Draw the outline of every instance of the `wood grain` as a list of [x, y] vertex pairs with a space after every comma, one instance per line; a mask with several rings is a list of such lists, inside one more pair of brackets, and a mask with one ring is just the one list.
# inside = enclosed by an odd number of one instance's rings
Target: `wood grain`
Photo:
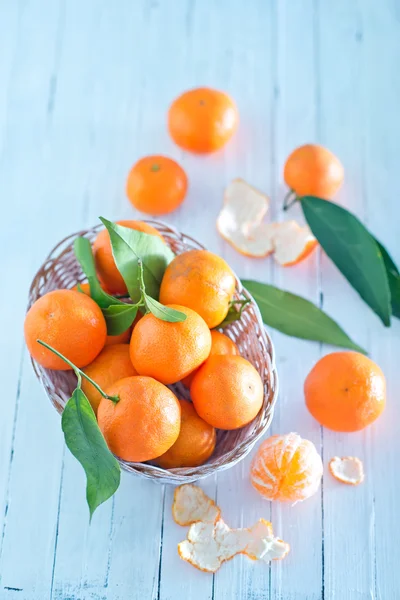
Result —
[[[287, 154], [300, 143], [317, 141], [331, 148], [345, 164], [346, 180], [337, 200], [360, 216], [400, 263], [399, 204], [396, 191], [400, 145], [400, 9], [397, 1], [249, 0], [144, 0], [112, 2], [105, 0], [1, 0], [0, 5], [0, 199], [5, 225], [1, 234], [2, 328], [0, 359], [4, 389], [0, 425], [0, 598], [7, 600], [179, 600], [328, 600], [400, 599], [398, 499], [400, 487], [397, 391], [399, 387], [400, 326], [385, 329], [323, 254], [318, 252], [296, 268], [280, 269], [271, 259], [253, 260], [240, 256], [216, 234], [215, 221], [227, 181], [240, 175], [271, 196], [271, 218], [286, 219], [280, 208], [285, 191], [281, 171]], [[224, 517], [232, 526], [249, 526], [261, 517], [271, 519], [276, 533], [292, 545], [287, 560], [267, 567], [238, 556], [213, 577], [196, 571], [179, 559], [175, 546], [187, 532], [171, 520], [172, 489], [124, 475], [117, 496], [99, 509], [89, 527], [82, 469], [64, 448], [58, 417], [35, 380], [23, 342], [22, 325], [28, 286], [35, 271], [56, 242], [70, 232], [95, 223], [99, 214], [111, 219], [136, 217], [124, 194], [125, 177], [134, 160], [147, 153], [164, 153], [178, 160], [189, 174], [190, 190], [184, 205], [165, 219], [226, 258], [241, 276], [270, 282], [301, 295], [322, 306], [383, 368], [388, 380], [388, 407], [381, 420], [363, 433], [347, 435], [322, 430], [304, 408], [302, 385], [311, 366], [331, 348], [273, 333], [280, 379], [280, 395], [271, 433], [296, 431], [316, 444], [326, 464], [333, 455], [357, 454], [364, 462], [367, 480], [356, 490], [336, 483], [325, 470], [322, 490], [306, 503], [294, 506], [268, 504], [248, 484], [250, 457], [234, 468], [204, 482], [203, 488], [222, 506]], [[201, 158], [184, 153], [168, 138], [165, 120], [169, 102], [182, 91], [198, 84], [226, 89], [236, 99], [242, 119], [238, 133], [224, 151]], [[301, 218], [297, 207], [290, 216]]]

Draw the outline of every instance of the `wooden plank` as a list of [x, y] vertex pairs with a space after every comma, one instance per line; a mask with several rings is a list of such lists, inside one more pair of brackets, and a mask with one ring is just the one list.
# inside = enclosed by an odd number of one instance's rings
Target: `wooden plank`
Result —
[[[399, 6], [387, 0], [378, 6], [369, 1], [362, 5], [363, 35], [363, 89], [364, 107], [363, 182], [367, 222], [374, 233], [386, 246], [399, 266], [400, 262], [399, 236], [400, 232], [398, 202], [393, 187], [398, 175], [398, 154], [400, 130], [400, 123], [396, 106], [400, 91], [400, 75], [396, 66], [400, 59], [399, 24]], [[400, 485], [400, 475], [398, 467], [398, 434], [396, 425], [400, 417], [400, 409], [397, 400], [400, 378], [398, 366], [398, 358], [400, 350], [400, 332], [399, 321], [394, 318], [391, 329], [385, 329], [377, 319], [371, 319], [369, 341], [372, 357], [383, 369], [388, 384], [387, 409], [368, 434], [371, 444], [365, 457], [366, 479], [372, 498], [368, 520], [363, 526], [369, 530], [370, 544], [374, 549], [370, 567], [375, 576], [371, 588], [376, 599], [395, 598], [400, 588], [400, 575], [395, 566], [399, 561], [399, 549], [391, 541], [400, 538], [400, 525], [397, 518], [398, 492]]]

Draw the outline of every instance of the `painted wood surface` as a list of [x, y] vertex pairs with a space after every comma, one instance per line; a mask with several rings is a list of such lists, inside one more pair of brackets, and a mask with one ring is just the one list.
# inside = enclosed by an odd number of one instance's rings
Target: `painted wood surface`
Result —
[[[337, 199], [359, 215], [400, 262], [400, 225], [397, 186], [400, 150], [400, 3], [396, 0], [325, 0], [118, 0], [0, 0], [0, 198], [3, 220], [0, 260], [2, 333], [0, 351], [3, 391], [0, 425], [0, 598], [7, 600], [181, 600], [321, 600], [400, 599], [398, 498], [400, 490], [399, 451], [400, 326], [385, 330], [323, 254], [317, 253], [295, 269], [278, 269], [270, 259], [257, 261], [241, 257], [217, 236], [214, 224], [222, 199], [223, 188], [232, 177], [241, 176], [271, 195], [273, 218], [282, 219], [282, 164], [293, 147], [308, 141], [322, 142], [340, 156], [346, 168], [346, 182]], [[117, 496], [97, 511], [89, 527], [82, 470], [64, 447], [58, 417], [35, 379], [23, 341], [22, 325], [29, 282], [50, 249], [65, 235], [95, 223], [99, 214], [114, 219], [136, 216], [124, 195], [126, 172], [137, 158], [148, 153], [166, 153], [181, 162], [190, 177], [190, 192], [184, 205], [165, 220], [225, 257], [241, 276], [271, 282], [302, 295], [323, 306], [382, 365], [388, 381], [388, 407], [376, 425], [359, 434], [345, 435], [322, 430], [305, 410], [302, 389], [304, 378], [317, 359], [331, 349], [273, 332], [281, 390], [271, 433], [297, 431], [317, 444], [326, 465], [332, 455], [356, 455], [364, 460], [367, 481], [357, 489], [338, 485], [326, 471], [321, 492], [303, 504], [292, 507], [263, 502], [248, 481], [249, 458], [232, 469], [204, 482], [204, 489], [219, 501], [228, 522], [234, 526], [249, 525], [262, 516], [272, 520], [276, 531], [293, 549], [285, 561], [267, 567], [238, 557], [224, 566], [215, 577], [198, 572], [179, 560], [175, 546], [186, 533], [171, 520], [172, 490], [124, 474]], [[165, 130], [166, 107], [177, 94], [194, 85], [209, 85], [229, 91], [237, 101], [241, 116], [240, 131], [223, 152], [207, 157], [192, 156], [175, 147]]]

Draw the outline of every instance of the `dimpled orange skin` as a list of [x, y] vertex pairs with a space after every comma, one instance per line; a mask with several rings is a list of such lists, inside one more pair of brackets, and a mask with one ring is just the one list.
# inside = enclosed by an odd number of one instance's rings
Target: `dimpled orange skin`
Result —
[[181, 166], [175, 161], [165, 156], [156, 155], [142, 158], [133, 166], [128, 176], [126, 190], [128, 198], [133, 206], [138, 210], [147, 214], [155, 216], [167, 214], [172, 212], [178, 208], [185, 198], [188, 186], [188, 180], [185, 172]]
[[[235, 343], [226, 335], [216, 330], [211, 330], [211, 337], [212, 340], [211, 344], [211, 348], [209, 357], [216, 355], [239, 355], [239, 351]], [[198, 369], [195, 370], [181, 381], [188, 388], [190, 388], [191, 383]]]
[[164, 304], [176, 303], [191, 308], [201, 315], [210, 329], [218, 326], [225, 318], [229, 308], [229, 304], [233, 297], [236, 283], [234, 274], [226, 262], [218, 256], [206, 250], [191, 250], [178, 255], [168, 266], [163, 277], [160, 290], [160, 302]]
[[250, 362], [239, 356], [226, 355], [222, 356], [213, 356], [202, 365], [194, 377], [190, 389], [191, 398], [198, 415], [208, 423], [219, 429], [230, 430], [240, 428], [252, 421], [261, 409], [263, 401], [263, 384], [259, 374]]
[[57, 370], [71, 370], [70, 366], [52, 352], [37, 343], [37, 338], [49, 344], [80, 368], [85, 366], [93, 361], [105, 345], [107, 332], [106, 323], [100, 308], [90, 297], [74, 290], [61, 289], [49, 292], [37, 300], [29, 310], [25, 318], [24, 329], [25, 338], [28, 349], [33, 359], [46, 368]]
[[324, 199], [332, 199], [342, 184], [344, 176], [344, 170], [342, 165], [338, 158], [326, 148], [315, 144], [308, 144], [295, 149], [289, 156], [285, 164], [284, 171], [284, 179], [289, 188], [295, 192], [299, 197], [307, 195], [317, 196]]
[[209, 153], [220, 149], [228, 142], [236, 130], [239, 118], [236, 106], [232, 99], [225, 93], [211, 88], [203, 87], [186, 91], [173, 102], [168, 113], [168, 127], [170, 135], [176, 144], [186, 150], [197, 153]]
[[176, 441], [180, 432], [181, 411], [179, 402], [173, 392], [159, 382], [149, 377], [134, 376], [119, 380], [104, 391], [110, 395], [119, 397], [118, 403], [102, 398], [98, 410], [98, 420], [99, 426], [111, 451], [121, 459], [131, 462], [142, 462], [154, 459], [167, 451]]
[[386, 401], [386, 385], [384, 376], [380, 368], [371, 359], [357, 352], [336, 352], [327, 355], [317, 362], [305, 380], [304, 390], [306, 405], [313, 417], [322, 425], [335, 431], [344, 432], [350, 432], [362, 430], [376, 420], [383, 411]]
[[[92, 246], [96, 267], [97, 274], [102, 286], [111, 294], [120, 294], [122, 295], [127, 293], [127, 289], [123, 279], [116, 266], [112, 251], [109, 234], [107, 230], [103, 229], [98, 234]], [[163, 239], [157, 230], [153, 227], [141, 221], [127, 220], [117, 221], [119, 225], [159, 237]]]
[[195, 467], [204, 464], [210, 457], [215, 449], [216, 439], [216, 433], [215, 428], [210, 425], [198, 416], [192, 403], [186, 400], [179, 400], [181, 408], [181, 424], [180, 433], [177, 440], [167, 452], [156, 459], [156, 464], [165, 469], [187, 467]]
[[[128, 344], [116, 344], [114, 345], [106, 346], [95, 359], [95, 360], [82, 370], [83, 372], [96, 382], [103, 390], [120, 379], [136, 375], [138, 375], [130, 360]], [[101, 395], [88, 380], [82, 377], [82, 389], [89, 401], [95, 413], [97, 413], [98, 406], [102, 397]]]
[[172, 323], [160, 320], [150, 313], [141, 318], [134, 328], [130, 343], [130, 357], [135, 368], [140, 375], [145, 375], [152, 377], [165, 384], [172, 384], [178, 382], [200, 365], [208, 358], [211, 347], [211, 334], [204, 320], [194, 311], [189, 308], [174, 304], [167, 305], [187, 315], [186, 321]]

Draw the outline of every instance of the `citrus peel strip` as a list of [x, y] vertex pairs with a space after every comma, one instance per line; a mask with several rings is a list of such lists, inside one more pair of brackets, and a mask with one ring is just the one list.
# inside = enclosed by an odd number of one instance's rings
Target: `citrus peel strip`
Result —
[[295, 220], [279, 223], [264, 223], [263, 220], [268, 211], [270, 202], [269, 198], [241, 179], [234, 179], [226, 188], [224, 196], [224, 204], [217, 218], [217, 229], [221, 236], [239, 252], [247, 256], [261, 258], [274, 253], [275, 261], [282, 266], [293, 266], [308, 256], [317, 245], [317, 241], [307, 226], [301, 227]]
[[[180, 524], [191, 524], [188, 532], [187, 539], [178, 544], [178, 553], [181, 558], [198, 569], [206, 572], [215, 573], [225, 561], [232, 559], [236, 554], [243, 554], [252, 559], [267, 562], [284, 558], [290, 550], [289, 545], [273, 535], [273, 531], [271, 523], [261, 518], [252, 528], [231, 529], [221, 518], [219, 508], [196, 486], [189, 484], [178, 487], [174, 494], [173, 515], [176, 522]], [[198, 520], [200, 514], [206, 515], [207, 520]], [[216, 521], [211, 520], [215, 514], [215, 509], [218, 511]]]
[[356, 457], [349, 456], [343, 457], [334, 456], [329, 463], [329, 470], [334, 478], [343, 483], [351, 485], [358, 485], [364, 481], [364, 470], [362, 461]]

